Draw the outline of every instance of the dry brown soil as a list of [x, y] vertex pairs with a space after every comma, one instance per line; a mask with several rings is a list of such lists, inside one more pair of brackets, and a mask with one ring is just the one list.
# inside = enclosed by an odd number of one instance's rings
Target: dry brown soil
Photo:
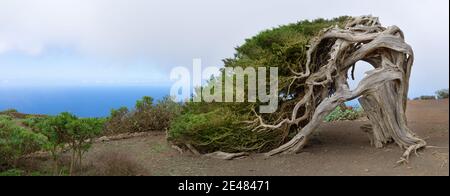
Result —
[[281, 175], [420, 175], [449, 175], [449, 107], [448, 99], [444, 100], [420, 101], [410, 101], [408, 105], [407, 114], [410, 128], [431, 145], [444, 148], [430, 148], [420, 151], [418, 157], [412, 154], [409, 165], [395, 166], [403, 151], [394, 143], [380, 150], [370, 145], [367, 135], [360, 130], [360, 126], [368, 122], [360, 121], [350, 121], [323, 123], [307, 148], [301, 153], [293, 155], [281, 155], [268, 158], [258, 154], [254, 154], [247, 158], [229, 161], [213, 159], [205, 157], [186, 154], [181, 155], [166, 143], [164, 134], [160, 133], [145, 137], [141, 137], [95, 144], [91, 151], [87, 155], [87, 160], [95, 164], [96, 157], [108, 151], [115, 151], [125, 153], [140, 164], [151, 175]]

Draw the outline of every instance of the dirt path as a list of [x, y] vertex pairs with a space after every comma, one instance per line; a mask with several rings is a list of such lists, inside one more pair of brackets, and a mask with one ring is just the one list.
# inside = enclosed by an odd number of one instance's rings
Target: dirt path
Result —
[[427, 141], [429, 145], [447, 147], [442, 149], [428, 149], [421, 151], [419, 157], [412, 155], [410, 165], [394, 167], [396, 162], [402, 154], [402, 150], [394, 144], [388, 146], [382, 149], [371, 147], [367, 136], [359, 128], [365, 121], [342, 122], [324, 123], [312, 140], [310, 146], [304, 149], [303, 153], [292, 155], [283, 155], [267, 158], [260, 155], [253, 155], [244, 159], [228, 161], [190, 155], [181, 155], [176, 151], [169, 147], [165, 140], [165, 134], [156, 134], [151, 136], [96, 144], [87, 156], [88, 160], [93, 161], [101, 154], [108, 151], [114, 151], [126, 153], [142, 165], [150, 175], [445, 175], [449, 176], [449, 120], [449, 107], [448, 100], [424, 101], [410, 101], [407, 112], [410, 128]]

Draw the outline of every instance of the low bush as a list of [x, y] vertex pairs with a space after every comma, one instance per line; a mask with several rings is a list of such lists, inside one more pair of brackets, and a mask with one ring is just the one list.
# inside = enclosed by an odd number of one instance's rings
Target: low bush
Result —
[[436, 93], [438, 99], [448, 99], [449, 97], [449, 89], [441, 89], [443, 90], [438, 90]]
[[339, 106], [335, 108], [335, 110], [325, 117], [325, 121], [328, 122], [334, 121], [351, 120], [355, 120], [363, 116], [363, 111], [361, 108], [357, 108], [355, 109], [351, 107], [346, 107], [344, 108]]
[[436, 96], [428, 95], [424, 95], [422, 96], [421, 96], [417, 98], [414, 99], [416, 100], [435, 100], [436, 98]]
[[127, 153], [113, 152], [105, 152], [100, 154], [95, 161], [96, 165], [93, 165], [92, 172], [88, 175], [103, 176], [131, 176], [148, 175], [148, 174], [141, 164], [140, 164]]
[[219, 108], [213, 111], [204, 113], [186, 113], [174, 120], [168, 133], [168, 140], [176, 145], [181, 146], [190, 145], [200, 152], [205, 153], [216, 151], [234, 152], [245, 151], [265, 151], [277, 145], [280, 140], [280, 134], [275, 131], [273, 132], [258, 132], [247, 129], [243, 126], [242, 121], [246, 120], [244, 116], [238, 115], [228, 108]]
[[4, 113], [0, 115], [0, 171], [16, 168], [18, 164], [19, 159], [24, 156], [37, 151], [44, 150], [49, 152], [54, 163], [53, 170], [54, 175], [60, 174], [59, 163], [60, 156], [67, 147], [72, 151], [70, 169], [70, 174], [72, 174], [76, 163], [79, 167], [82, 162], [82, 158], [85, 152], [87, 152], [95, 138], [100, 135], [105, 123], [106, 119], [98, 118], [79, 118], [69, 113], [62, 113], [56, 116], [47, 117], [41, 116], [27, 116], [23, 118], [17, 119], [13, 116]]
[[35, 133], [20, 126], [13, 120], [10, 117], [2, 116], [0, 118], [0, 171], [7, 169], [12, 168], [16, 166], [18, 161], [22, 156], [41, 150], [48, 142], [47, 138], [43, 135], [39, 133]]
[[0, 114], [0, 120], [6, 120], [11, 121], [12, 119], [12, 117], [8, 115], [2, 114]]
[[54, 162], [54, 174], [59, 173], [58, 168], [58, 160], [66, 144], [68, 145], [72, 152], [71, 158], [70, 171], [69, 173], [72, 174], [76, 163], [81, 166], [83, 154], [87, 152], [95, 138], [100, 134], [104, 126], [104, 119], [90, 118], [79, 118], [69, 113], [65, 112], [53, 117], [49, 117], [37, 124], [38, 130], [47, 137], [49, 142], [47, 143], [46, 148], [51, 154]]
[[0, 176], [23, 176], [26, 172], [22, 170], [16, 169], [10, 169], [2, 172], [0, 172]]
[[147, 96], [137, 101], [134, 109], [130, 111], [125, 107], [120, 108], [116, 110], [113, 109], [110, 116], [107, 121], [105, 127], [105, 134], [111, 135], [112, 134], [117, 134], [127, 132], [138, 132], [159, 131], [163, 131], [167, 130], [171, 122], [174, 118], [180, 114], [181, 110], [181, 105], [171, 100], [170, 97], [166, 97], [159, 101], [155, 105], [153, 102], [153, 98]]
[[14, 109], [6, 109], [8, 110], [0, 111], [0, 114], [7, 114], [14, 113], [18, 113], [18, 110]]
[[28, 114], [24, 114], [19, 112], [15, 109], [6, 109], [8, 110], [0, 111], [0, 115], [6, 115], [10, 116], [14, 118], [22, 119], [26, 117], [27, 115]]
[[47, 117], [41, 116], [37, 116], [29, 115], [24, 118], [26, 119], [22, 119], [18, 120], [20, 122], [25, 126], [36, 132], [39, 132], [39, 128], [38, 126], [39, 124], [47, 119]]
[[112, 108], [111, 113], [106, 122], [105, 127], [104, 134], [109, 135], [117, 134], [120, 133], [127, 132], [127, 130], [131, 130], [132, 124], [128, 117], [129, 113], [129, 112], [128, 108], [124, 107], [122, 107], [118, 109], [113, 109]]

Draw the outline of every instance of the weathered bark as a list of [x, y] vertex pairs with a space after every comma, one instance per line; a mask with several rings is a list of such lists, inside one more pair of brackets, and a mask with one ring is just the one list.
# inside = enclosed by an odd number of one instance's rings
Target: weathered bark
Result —
[[248, 153], [244, 152], [236, 153], [229, 153], [218, 151], [215, 152], [207, 154], [205, 154], [205, 156], [217, 159], [230, 160], [238, 158], [240, 158], [248, 156]]
[[[404, 40], [403, 32], [397, 26], [382, 27], [377, 17], [368, 16], [353, 18], [344, 28], [334, 27], [326, 29], [313, 39], [307, 54], [307, 62], [303, 73], [294, 73], [293, 81], [300, 81], [305, 82], [306, 89], [303, 98], [297, 103], [293, 109], [291, 118], [282, 119], [274, 125], [264, 123], [262, 118], [258, 116], [258, 124], [254, 129], [278, 129], [286, 125], [297, 125], [301, 122], [307, 122], [291, 140], [266, 154], [269, 156], [281, 153], [297, 153], [303, 148], [312, 132], [318, 127], [325, 117], [339, 105], [347, 101], [358, 98], [370, 121], [372, 126], [365, 126], [373, 135], [373, 144], [380, 149], [384, 144], [394, 141], [405, 150], [400, 162], [407, 161], [411, 152], [426, 146], [426, 142], [416, 136], [407, 126], [407, 121], [405, 113], [410, 74], [414, 56], [412, 49]], [[368, 72], [356, 89], [350, 90], [347, 81], [347, 75], [350, 68], [352, 68], [352, 76], [355, 65], [359, 61], [365, 61], [373, 65], [374, 70]], [[327, 55], [319, 54], [318, 49], [324, 46], [332, 46], [327, 50], [322, 49], [319, 51], [328, 51]], [[301, 107], [306, 107], [305, 112], [299, 117], [299, 111]], [[314, 64], [318, 69], [314, 73], [310, 68]], [[334, 93], [329, 93], [331, 87]]]

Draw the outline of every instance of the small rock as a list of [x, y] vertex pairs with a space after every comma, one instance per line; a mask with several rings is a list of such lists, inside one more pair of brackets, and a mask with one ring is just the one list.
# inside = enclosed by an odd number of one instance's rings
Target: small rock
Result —
[[366, 169], [363, 171], [368, 172], [369, 172], [369, 169]]

